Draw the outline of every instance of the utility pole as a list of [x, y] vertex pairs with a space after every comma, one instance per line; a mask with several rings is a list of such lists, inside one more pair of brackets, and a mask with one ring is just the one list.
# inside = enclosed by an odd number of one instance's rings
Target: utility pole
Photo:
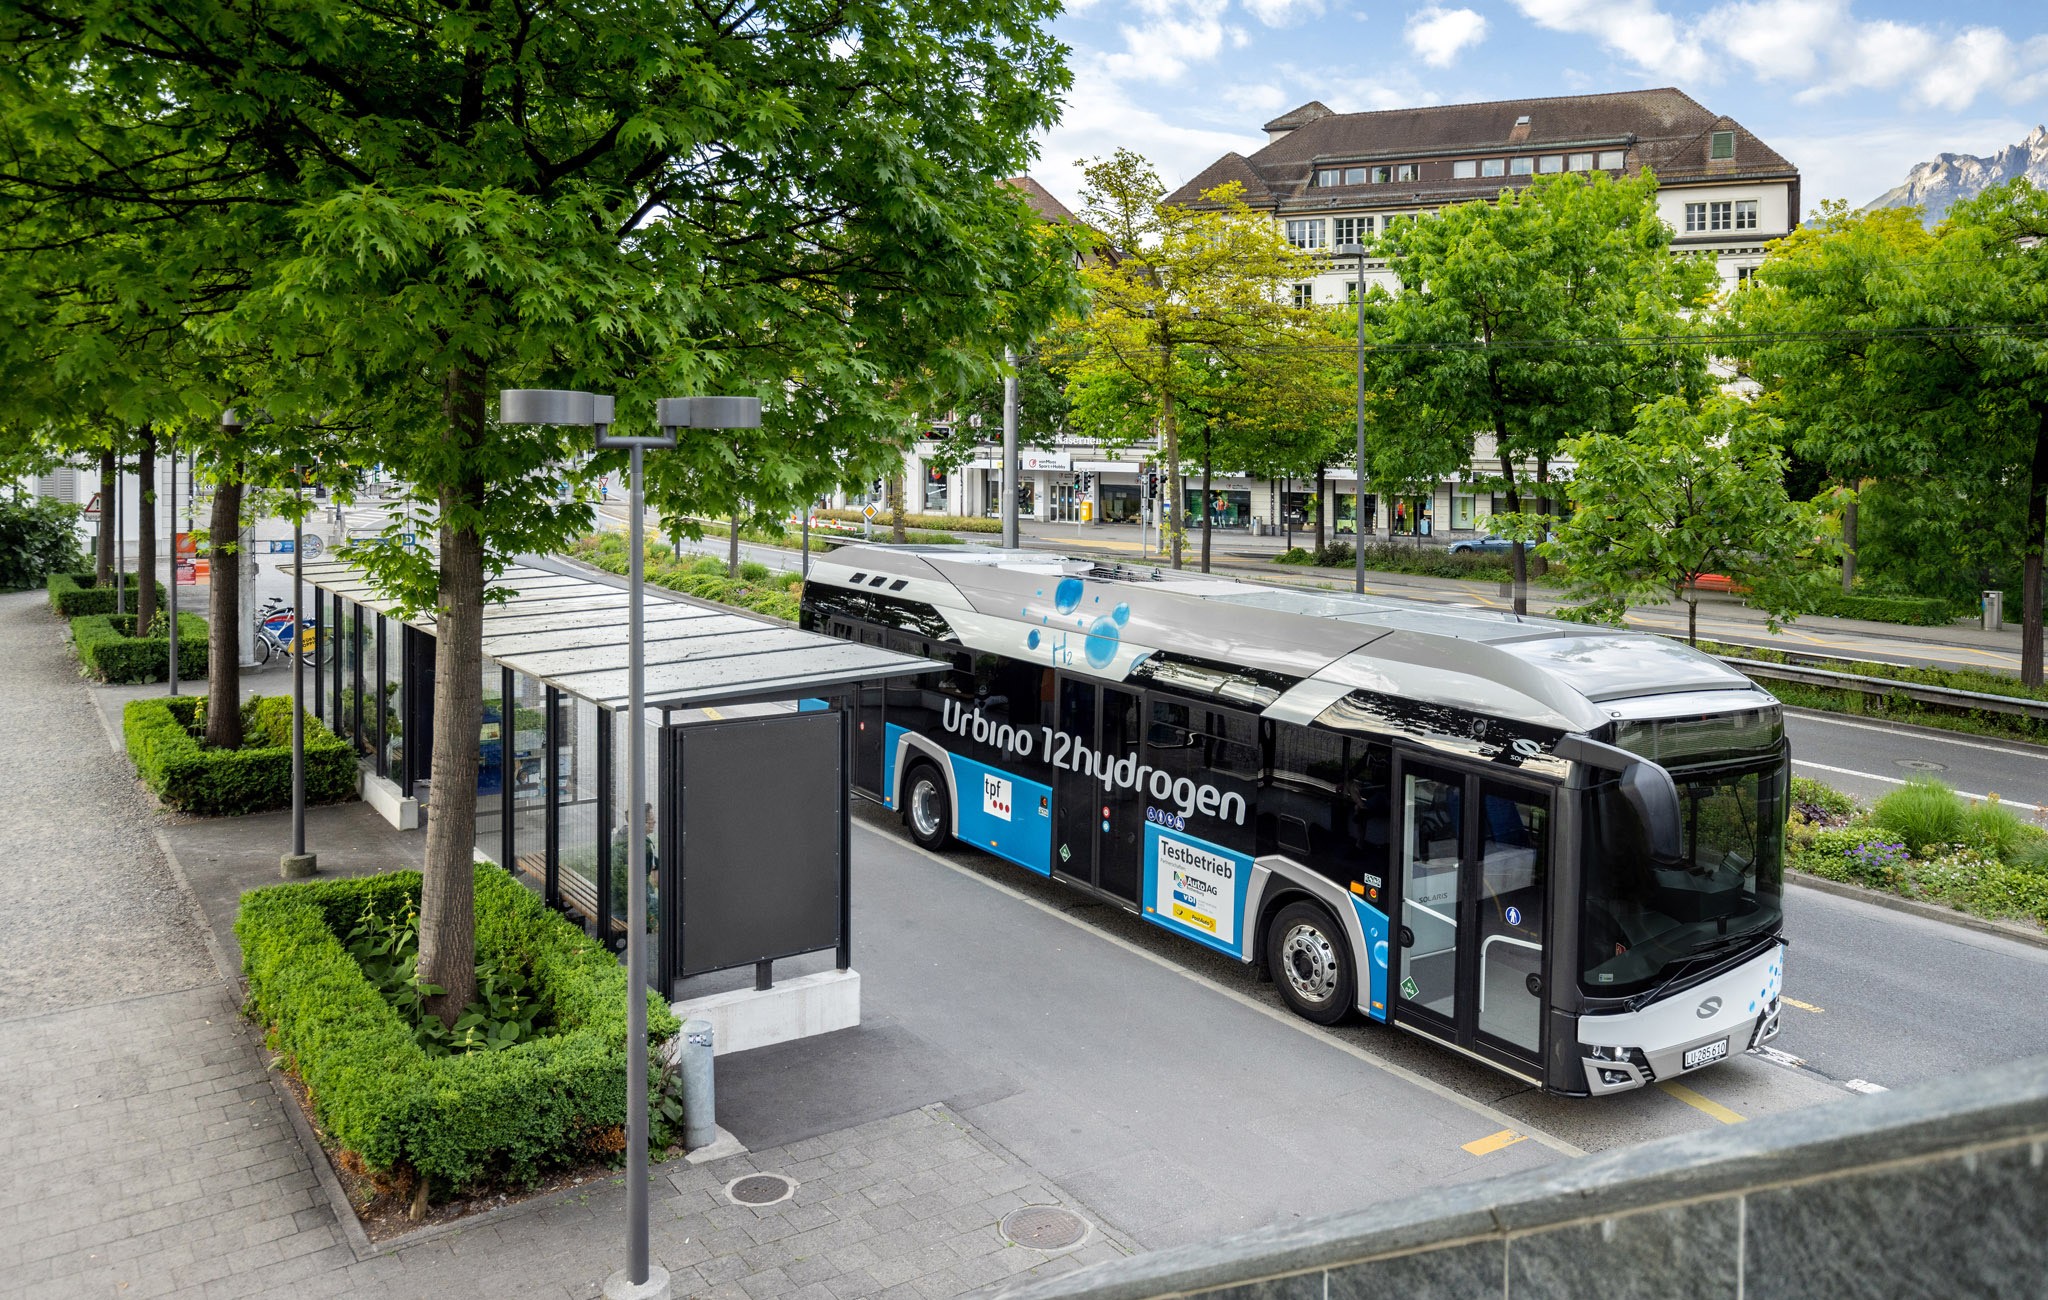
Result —
[[1002, 544], [1005, 549], [1018, 549], [1020, 545], [1018, 511], [1018, 491], [1020, 484], [1018, 465], [1018, 386], [1015, 370], [1016, 357], [1013, 349], [1005, 347], [1005, 363], [1008, 370], [1004, 382], [1003, 439], [1001, 490]]

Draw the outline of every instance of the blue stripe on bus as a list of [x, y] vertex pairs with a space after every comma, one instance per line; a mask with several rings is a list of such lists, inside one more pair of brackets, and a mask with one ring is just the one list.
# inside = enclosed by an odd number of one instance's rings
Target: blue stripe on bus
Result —
[[1368, 961], [1368, 995], [1365, 1010], [1369, 1017], [1383, 1022], [1387, 1020], [1388, 952], [1389, 917], [1353, 895], [1352, 901], [1363, 931]]
[[897, 795], [896, 768], [899, 740], [906, 732], [906, 728], [893, 724], [886, 724], [883, 748], [883, 762], [882, 789], [884, 806], [893, 810], [897, 807], [895, 800]]
[[[949, 755], [959, 804], [957, 810], [958, 838], [969, 845], [1013, 862], [1041, 875], [1050, 875], [1052, 829], [1050, 787], [956, 755]], [[1007, 816], [1003, 815], [1002, 802], [1007, 795]]]
[[[1202, 839], [1149, 822], [1145, 826], [1143, 901], [1145, 919], [1214, 950], [1242, 959], [1248, 947], [1243, 931], [1244, 908], [1253, 858]], [[1169, 858], [1164, 870], [1161, 865], [1162, 849]]]
[[825, 698], [801, 698], [797, 705], [798, 712], [822, 711], [829, 708], [829, 703]]

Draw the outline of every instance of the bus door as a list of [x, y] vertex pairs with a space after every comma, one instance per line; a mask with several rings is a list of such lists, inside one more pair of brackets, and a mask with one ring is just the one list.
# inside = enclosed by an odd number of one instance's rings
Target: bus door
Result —
[[1545, 790], [1404, 758], [1397, 771], [1403, 823], [1396, 851], [1400, 913], [1391, 1001], [1396, 1022], [1509, 1066], [1540, 1072], [1544, 997], [1542, 981], [1550, 843], [1550, 794]]
[[1062, 876], [1135, 903], [1139, 892], [1144, 831], [1144, 803], [1140, 793], [1114, 783], [1107, 789], [1100, 775], [1101, 766], [1137, 752], [1140, 722], [1139, 698], [1134, 692], [1080, 678], [1062, 676], [1058, 683], [1055, 750], [1053, 871]]

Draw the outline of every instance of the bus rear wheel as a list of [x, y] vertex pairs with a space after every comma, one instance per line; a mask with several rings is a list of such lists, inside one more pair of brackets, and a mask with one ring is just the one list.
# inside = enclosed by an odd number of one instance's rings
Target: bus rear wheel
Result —
[[1268, 927], [1266, 946], [1269, 970], [1285, 1001], [1294, 1012], [1313, 1022], [1325, 1025], [1337, 1024], [1351, 1011], [1355, 998], [1355, 981], [1345, 936], [1326, 911], [1313, 903], [1298, 901], [1281, 908]]
[[929, 762], [920, 762], [909, 768], [904, 787], [904, 817], [911, 836], [919, 846], [929, 850], [942, 850], [950, 841], [950, 804], [946, 786], [938, 771]]

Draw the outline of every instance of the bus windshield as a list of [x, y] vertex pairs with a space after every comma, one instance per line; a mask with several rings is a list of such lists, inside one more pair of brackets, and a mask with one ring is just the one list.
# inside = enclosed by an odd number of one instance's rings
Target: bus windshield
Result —
[[1768, 765], [1673, 775], [1680, 799], [1681, 860], [1654, 866], [1633, 832], [1637, 821], [1612, 780], [1589, 791], [1582, 924], [1582, 983], [1589, 994], [1622, 996], [1654, 988], [1693, 967], [1702, 970], [1777, 930], [1781, 911], [1786, 766], [1782, 757]]

